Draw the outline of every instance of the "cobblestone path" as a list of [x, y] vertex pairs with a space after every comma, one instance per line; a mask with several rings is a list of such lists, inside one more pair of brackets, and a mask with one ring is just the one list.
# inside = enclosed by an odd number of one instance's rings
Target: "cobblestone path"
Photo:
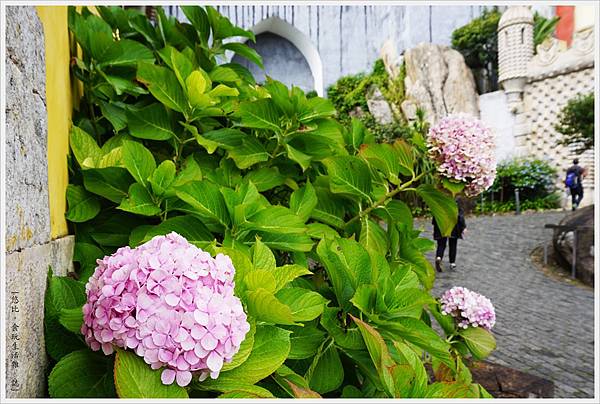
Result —
[[[457, 272], [448, 271], [448, 249], [443, 260], [447, 271], [437, 275], [434, 291], [436, 295], [455, 285], [463, 286], [483, 294], [491, 299], [496, 309], [497, 321], [493, 331], [497, 340], [497, 349], [489, 360], [555, 381], [555, 397], [567, 397], [594, 398], [594, 293], [592, 289], [568, 284], [548, 277], [533, 266], [530, 257], [531, 251], [545, 240], [551, 240], [551, 231], [542, 227], [547, 223], [558, 223], [565, 213], [559, 212], [525, 214], [518, 216], [491, 216], [467, 218], [468, 234], [458, 243]], [[425, 226], [424, 236], [432, 237], [430, 222], [417, 222], [417, 226]], [[435, 254], [431, 251], [428, 255], [432, 263]]]

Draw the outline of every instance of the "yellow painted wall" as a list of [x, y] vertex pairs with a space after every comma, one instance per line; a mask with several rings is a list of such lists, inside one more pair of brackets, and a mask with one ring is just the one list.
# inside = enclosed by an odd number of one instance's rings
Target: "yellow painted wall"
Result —
[[71, 85], [69, 67], [70, 58], [69, 37], [66, 6], [36, 6], [37, 12], [43, 26], [45, 41], [46, 85], [46, 100], [48, 119], [48, 145], [47, 149], [48, 171], [48, 182], [51, 234], [52, 240], [69, 234], [65, 217], [66, 207], [66, 190], [68, 181], [67, 157], [69, 150], [69, 132], [71, 124], [72, 106]]

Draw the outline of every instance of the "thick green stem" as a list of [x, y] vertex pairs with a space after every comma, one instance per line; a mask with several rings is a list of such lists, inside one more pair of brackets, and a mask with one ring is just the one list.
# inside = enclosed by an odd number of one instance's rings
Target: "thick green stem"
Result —
[[346, 223], [346, 227], [347, 226], [355, 221], [367, 216], [375, 209], [383, 205], [390, 199], [400, 192], [405, 191], [409, 189], [414, 190], [414, 188], [409, 188], [410, 185], [417, 181], [424, 176], [425, 172], [424, 172], [416, 176], [413, 176], [413, 178], [404, 184], [393, 190], [389, 192], [372, 205], [355, 216]]

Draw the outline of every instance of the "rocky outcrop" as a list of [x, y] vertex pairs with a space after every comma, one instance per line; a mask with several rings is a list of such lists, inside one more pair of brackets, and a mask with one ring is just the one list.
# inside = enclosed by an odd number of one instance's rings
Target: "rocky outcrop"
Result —
[[422, 43], [413, 48], [406, 51], [403, 59], [406, 67], [405, 88], [405, 99], [401, 106], [404, 116], [410, 120], [415, 119], [417, 106], [425, 111], [427, 120], [432, 124], [442, 117], [454, 113], [464, 112], [479, 117], [478, 96], [472, 72], [467, 66], [462, 55], [455, 50], [445, 46], [426, 43]]
[[473, 378], [473, 382], [481, 384], [494, 398], [550, 398], [554, 397], [554, 383], [550, 380], [526, 373], [504, 366], [485, 361], [479, 361], [469, 365]]
[[374, 118], [376, 122], [383, 125], [392, 123], [394, 119], [393, 113], [389, 103], [387, 101], [380, 90], [377, 86], [372, 86], [369, 90], [366, 96], [368, 109], [371, 114]]
[[[576, 266], [576, 278], [586, 284], [594, 286], [594, 204], [580, 209], [567, 215], [559, 224], [562, 226], [568, 226], [572, 228], [578, 227], [577, 233]], [[572, 267], [573, 257], [573, 252], [574, 232], [571, 228], [566, 230], [555, 230], [553, 240], [554, 249], [556, 253], [555, 256], [564, 269], [570, 272]]]

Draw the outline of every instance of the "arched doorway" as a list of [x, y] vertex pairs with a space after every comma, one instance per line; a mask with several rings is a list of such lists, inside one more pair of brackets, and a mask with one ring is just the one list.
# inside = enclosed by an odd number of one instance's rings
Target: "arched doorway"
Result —
[[263, 57], [264, 71], [256, 65], [237, 55], [231, 60], [248, 68], [259, 83], [264, 82], [267, 75], [276, 80], [280, 81], [288, 86], [295, 86], [299, 87], [306, 92], [314, 90], [314, 81], [310, 67], [302, 53], [288, 40], [276, 34], [268, 32], [256, 35], [256, 44], [248, 40], [245, 44], [255, 49]]
[[263, 57], [265, 72], [241, 58], [234, 56], [233, 61], [248, 67], [259, 81], [264, 80], [265, 73], [275, 79], [287, 84], [293, 84], [306, 91], [315, 90], [319, 96], [324, 96], [323, 77], [323, 68], [321, 59], [317, 49], [311, 41], [309, 37], [287, 22], [277, 17], [271, 17], [261, 21], [251, 28], [257, 39], [256, 45], [249, 40], [245, 43], [258, 51]]

